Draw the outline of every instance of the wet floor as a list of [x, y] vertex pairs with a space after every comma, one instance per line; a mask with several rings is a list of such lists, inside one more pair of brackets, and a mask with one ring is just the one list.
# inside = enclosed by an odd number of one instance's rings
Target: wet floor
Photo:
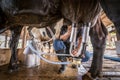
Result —
[[[20, 67], [19, 71], [14, 72], [12, 73], [8, 73], [7, 70], [7, 65], [3, 66], [0, 66], [0, 80], [81, 80], [81, 76], [79, 74], [78, 76], [77, 69], [75, 69], [71, 68], [71, 64], [69, 65], [67, 65], [66, 71], [62, 74], [58, 74], [58, 71], [60, 67], [60, 65], [58, 65], [50, 64], [41, 60], [40, 62], [40, 66], [31, 68], [27, 68], [25, 65], [21, 64]], [[118, 68], [115, 69], [116, 65], [119, 65], [120, 67], [120, 63], [111, 61], [109, 60], [106, 61], [105, 59], [104, 62], [106, 64], [103, 64], [103, 71], [112, 70], [113, 72], [113, 69], [118, 71]], [[120, 77], [105, 77], [102, 79], [98, 79], [101, 80], [120, 80]], [[87, 68], [85, 69], [89, 69], [91, 61], [91, 60], [86, 63], [83, 63], [83, 65]], [[52, 60], [57, 60], [55, 56], [53, 58], [53, 56], [51, 57], [46, 57]], [[112, 66], [109, 66], [110, 65]]]
[[12, 74], [9, 73], [5, 73], [7, 72], [2, 70], [2, 72], [0, 74], [0, 80], [78, 80], [76, 75], [75, 75], [73, 71], [72, 75], [66, 75], [66, 71], [64, 74], [57, 74], [57, 68], [52, 66], [51, 67], [55, 69], [52, 69], [48, 68], [50, 69], [46, 68], [47, 69], [43, 68], [43, 70], [41, 69], [36, 68], [38, 67], [29, 69], [24, 68], [20, 69], [18, 72], [10, 73]]
[[58, 71], [60, 67], [60, 65], [56, 65], [47, 63], [43, 61], [42, 60], [40, 66], [32, 68], [28, 68], [22, 65], [21, 66], [19, 70], [19, 71], [11, 73], [7, 73], [6, 70], [7, 72], [7, 65], [3, 66], [0, 67], [0, 80], [80, 80], [80, 76], [78, 76], [77, 69], [75, 69], [71, 68], [71, 65], [68, 65], [65, 72], [62, 74], [58, 74]]

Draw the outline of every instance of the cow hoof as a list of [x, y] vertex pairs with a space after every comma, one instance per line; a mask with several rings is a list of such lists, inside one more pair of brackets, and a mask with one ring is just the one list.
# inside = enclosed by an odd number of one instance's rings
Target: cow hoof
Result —
[[59, 68], [58, 74], [60, 74], [64, 73], [64, 70], [60, 69]]
[[77, 65], [73, 64], [71, 67], [74, 69], [78, 68], [77, 67]]
[[82, 80], [95, 80], [91, 77], [90, 73], [86, 73], [86, 74], [82, 76]]
[[9, 73], [15, 72], [14, 71], [13, 69], [9, 69], [8, 72]]
[[19, 70], [20, 69], [9, 69], [8, 72], [9, 73], [15, 72]]
[[58, 72], [58, 74], [60, 74], [64, 73], [65, 70], [66, 69], [61, 67]]
[[18, 66], [11, 66], [13, 67], [8, 67], [8, 72], [10, 73], [15, 72], [19, 70]]
[[103, 78], [103, 74], [101, 72], [98, 76], [98, 78]]

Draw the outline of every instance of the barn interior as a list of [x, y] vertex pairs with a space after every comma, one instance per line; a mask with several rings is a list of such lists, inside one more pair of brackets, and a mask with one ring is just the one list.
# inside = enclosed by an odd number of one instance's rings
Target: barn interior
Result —
[[[10, 31], [5, 31], [4, 33], [0, 34], [0, 80], [82, 80], [77, 68], [71, 68], [72, 64], [67, 65], [67, 68], [65, 72], [61, 74], [58, 74], [58, 70], [60, 66], [59, 64], [52, 64], [44, 61], [34, 54], [29, 54], [24, 53], [24, 51], [28, 44], [27, 43], [30, 39], [27, 29], [28, 26], [25, 26], [22, 31], [19, 41], [18, 48], [17, 47], [18, 57], [18, 62], [20, 66], [18, 71], [17, 71], [10, 73], [7, 72], [7, 67], [10, 60], [11, 55], [9, 47], [9, 40], [11, 35]], [[108, 31], [107, 41], [105, 53], [104, 55], [108, 57], [111, 56], [109, 57], [117, 58], [117, 60], [113, 60], [105, 58], [103, 58], [103, 66], [102, 70], [103, 76], [100, 80], [119, 80], [120, 76], [120, 69], [119, 71], [120, 65], [120, 48], [120, 35], [117, 34], [113, 23], [109, 20], [104, 12], [101, 13], [101, 18]], [[56, 54], [53, 47], [53, 43], [51, 41], [50, 46], [50, 48], [47, 42], [45, 43], [44, 42], [50, 39], [44, 27], [39, 29], [34, 28], [32, 31], [34, 35], [36, 35], [38, 42], [36, 43], [38, 48], [43, 52], [51, 54], [52, 55], [42, 55], [47, 59], [52, 61], [58, 61], [58, 60], [55, 54]], [[85, 69], [85, 70], [89, 70], [91, 64], [92, 58], [89, 61], [81, 63]], [[93, 49], [92, 48], [91, 42], [89, 40], [87, 50], [89, 50], [92, 54]], [[43, 40], [38, 40], [41, 39], [40, 36], [39, 38], [37, 37], [41, 35]], [[61, 23], [57, 23], [59, 24], [55, 26], [60, 26]], [[39, 44], [42, 43], [43, 43], [45, 44]]]

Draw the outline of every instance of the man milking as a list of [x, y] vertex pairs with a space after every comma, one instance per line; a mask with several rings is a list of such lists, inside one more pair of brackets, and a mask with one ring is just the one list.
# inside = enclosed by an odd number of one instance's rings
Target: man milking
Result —
[[[70, 43], [69, 38], [70, 40], [71, 31], [71, 29], [72, 31], [71, 26], [63, 25], [61, 28], [61, 29], [60, 33], [59, 38], [55, 39], [53, 43], [54, 48], [57, 54], [70, 54], [69, 51], [70, 47]], [[76, 43], [77, 46], [76, 47], [72, 52], [73, 55], [76, 55], [80, 47], [82, 39], [82, 27], [80, 27], [77, 32]], [[86, 51], [84, 55], [83, 54], [82, 62], [85, 62], [89, 60], [90, 59], [90, 55], [89, 52]], [[67, 57], [65, 56], [58, 56], [58, 59], [62, 62], [66, 62], [67, 61]], [[61, 73], [65, 71], [66, 67], [66, 65], [62, 64], [59, 70], [59, 73]]]

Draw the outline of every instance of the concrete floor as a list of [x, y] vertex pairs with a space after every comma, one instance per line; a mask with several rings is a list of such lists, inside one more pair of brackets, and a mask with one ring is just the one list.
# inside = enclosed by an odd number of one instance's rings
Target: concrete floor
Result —
[[7, 72], [7, 65], [3, 66], [0, 67], [0, 80], [80, 80], [80, 76], [78, 76], [77, 71], [77, 69], [72, 69], [70, 65], [68, 65], [66, 71], [62, 74], [58, 74], [58, 72], [60, 65], [56, 65], [47, 63], [43, 61], [41, 61], [41, 63], [39, 67], [29, 68], [26, 67], [22, 65], [21, 66], [19, 70], [19, 71], [11, 73], [7, 73], [6, 70]]
[[[19, 66], [21, 67], [20, 68], [19, 71], [11, 73], [7, 73], [7, 65], [3, 66], [0, 66], [0, 80], [81, 80], [81, 76], [79, 74], [78, 76], [77, 69], [75, 69], [71, 68], [71, 65], [68, 65], [66, 71], [62, 74], [58, 74], [58, 71], [60, 67], [60, 65], [56, 65], [47, 63], [48, 62], [41, 61], [41, 63], [39, 67], [30, 68], [26, 68], [23, 64]], [[98, 80], [120, 80], [120, 78], [118, 77], [111, 77], [107, 76], [109, 77], [104, 77], [101, 79]], [[90, 66], [91, 61], [90, 61], [86, 63], [83, 63], [83, 64], [86, 68], [87, 70]], [[56, 57], [48, 57], [49, 59], [56, 60]], [[120, 63], [117, 63], [117, 65], [120, 65]], [[105, 70], [107, 69], [102, 69]], [[111, 62], [110, 60], [109, 62]], [[106, 64], [102, 64], [104, 65]], [[102, 66], [104, 67], [106, 66]], [[107, 67], [108, 69], [108, 66]], [[110, 66], [109, 67], [110, 69]]]

